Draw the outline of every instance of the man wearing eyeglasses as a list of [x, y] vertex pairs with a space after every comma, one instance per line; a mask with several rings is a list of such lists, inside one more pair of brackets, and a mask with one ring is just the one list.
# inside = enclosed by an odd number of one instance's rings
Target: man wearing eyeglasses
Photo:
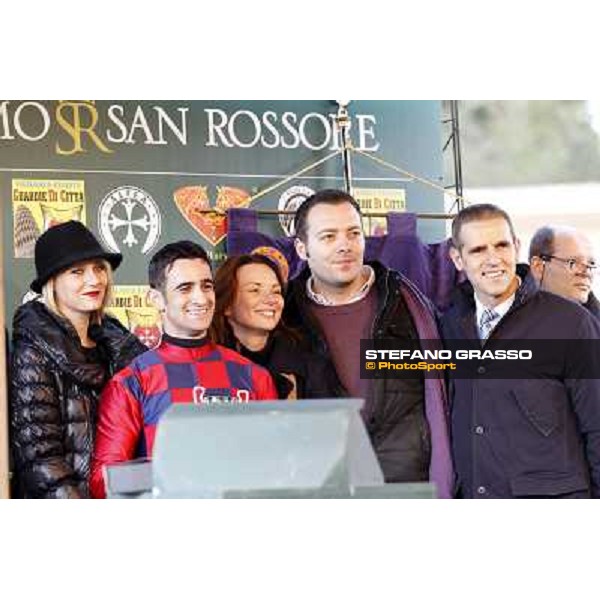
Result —
[[600, 303], [591, 291], [597, 267], [593, 246], [589, 238], [581, 232], [571, 227], [561, 226], [544, 226], [536, 231], [531, 241], [529, 251], [529, 260], [532, 274], [538, 283], [540, 289], [559, 295], [577, 302], [587, 308], [595, 317], [600, 318]]

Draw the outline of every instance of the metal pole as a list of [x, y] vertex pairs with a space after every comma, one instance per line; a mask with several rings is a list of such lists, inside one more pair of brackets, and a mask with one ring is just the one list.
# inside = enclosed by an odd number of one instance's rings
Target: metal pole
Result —
[[6, 306], [4, 292], [4, 255], [3, 232], [4, 224], [0, 222], [0, 448], [0, 498], [5, 499], [9, 498], [9, 456], [8, 433], [8, 417], [7, 368], [5, 330], [5, 310]]
[[460, 142], [459, 120], [458, 105], [458, 101], [454, 100], [450, 101], [451, 109], [452, 131], [453, 150], [455, 181], [455, 190], [458, 197], [457, 202], [459, 211], [464, 208], [462, 169], [462, 162]]
[[[252, 209], [256, 214], [266, 216], [295, 215], [297, 211], [284, 210]], [[457, 215], [449, 213], [414, 213], [417, 218], [424, 219], [452, 219]], [[227, 216], [229, 209], [224, 210], [214, 208], [210, 209], [200, 209], [193, 212], [201, 214], [213, 214], [221, 216]], [[375, 217], [386, 217], [390, 212], [373, 212], [364, 216]]]
[[351, 151], [351, 140], [349, 135], [350, 119], [347, 108], [347, 106], [350, 101], [338, 101], [338, 110], [336, 118], [338, 129], [340, 132], [345, 185], [345, 190], [348, 194], [352, 194], [352, 174], [350, 153]]

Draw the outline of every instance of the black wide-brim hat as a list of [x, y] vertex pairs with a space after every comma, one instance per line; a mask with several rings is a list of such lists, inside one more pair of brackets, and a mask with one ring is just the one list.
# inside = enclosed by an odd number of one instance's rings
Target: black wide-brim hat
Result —
[[104, 250], [92, 233], [80, 221], [69, 221], [51, 227], [40, 236], [36, 242], [35, 253], [36, 279], [29, 285], [34, 292], [41, 293], [43, 286], [50, 278], [72, 265], [81, 261], [101, 258], [107, 260], [113, 269], [117, 269], [122, 260], [122, 253], [111, 253]]

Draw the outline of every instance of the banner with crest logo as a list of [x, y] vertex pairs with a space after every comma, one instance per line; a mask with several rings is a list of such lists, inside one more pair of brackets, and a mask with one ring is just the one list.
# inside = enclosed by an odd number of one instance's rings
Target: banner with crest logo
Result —
[[[117, 291], [111, 311], [150, 345], [156, 334], [155, 314], [142, 298], [150, 256], [164, 244], [185, 238], [201, 243], [217, 266], [225, 257], [228, 226], [227, 211], [231, 208], [251, 208], [272, 213], [260, 215], [259, 230], [274, 236], [293, 235], [292, 217], [275, 211], [295, 211], [304, 199], [318, 189], [344, 186], [344, 172], [336, 114], [339, 107], [335, 101], [116, 101], [70, 100], [54, 101], [0, 100], [0, 198], [5, 245], [3, 255], [6, 297], [5, 313], [9, 327], [15, 307], [30, 296], [29, 284], [35, 277], [33, 254], [36, 239], [50, 226], [73, 218], [85, 223], [108, 250], [122, 253], [125, 259], [115, 275]], [[350, 134], [353, 146], [433, 181], [442, 181], [442, 166], [440, 101], [354, 101], [349, 104]], [[352, 156], [353, 185], [367, 214], [397, 210], [443, 212], [443, 195], [357, 155]], [[443, 235], [443, 223], [423, 222], [421, 232], [424, 239], [440, 239]], [[364, 222], [371, 233], [384, 233], [383, 220], [375, 215]]]

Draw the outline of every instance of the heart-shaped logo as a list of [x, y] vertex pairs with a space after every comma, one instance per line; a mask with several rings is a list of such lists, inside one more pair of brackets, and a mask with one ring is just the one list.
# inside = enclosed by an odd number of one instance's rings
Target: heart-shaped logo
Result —
[[[174, 201], [180, 212], [192, 227], [207, 241], [214, 246], [223, 240], [227, 233], [227, 219], [225, 215], [212, 212], [205, 212], [211, 209], [208, 193], [208, 186], [186, 186], [176, 190], [173, 195]], [[217, 186], [217, 197], [215, 209], [225, 212], [228, 208], [240, 208], [248, 206], [250, 199], [250, 194], [244, 189], [225, 186]]]

